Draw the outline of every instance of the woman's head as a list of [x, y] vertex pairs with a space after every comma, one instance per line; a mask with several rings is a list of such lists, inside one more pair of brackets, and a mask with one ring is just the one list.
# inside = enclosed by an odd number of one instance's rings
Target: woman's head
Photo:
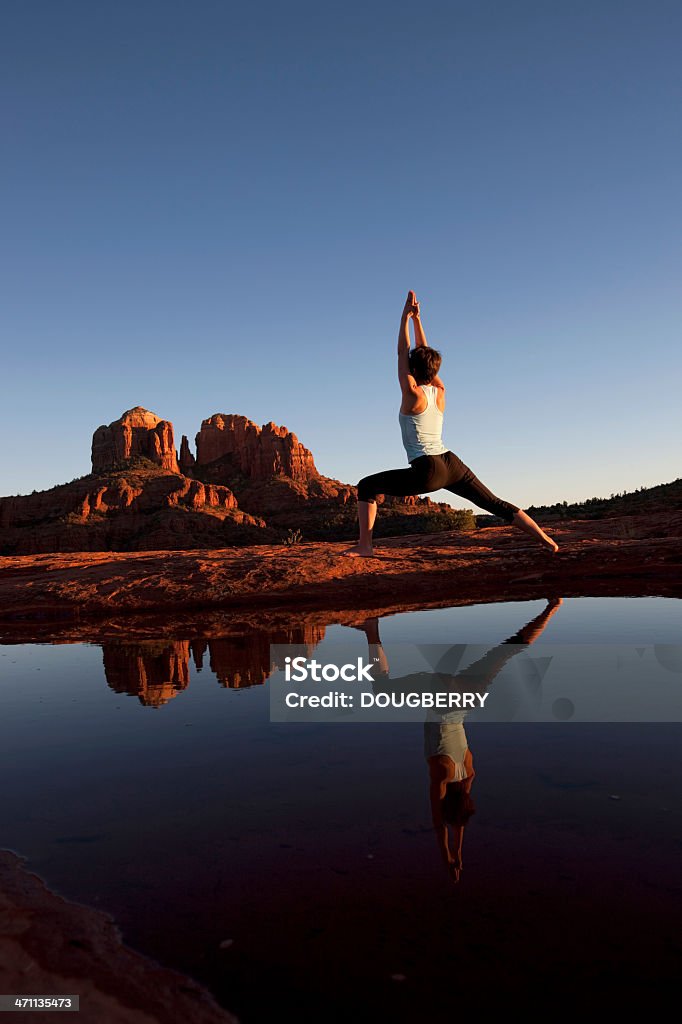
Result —
[[442, 362], [442, 357], [438, 351], [430, 347], [422, 346], [410, 350], [409, 359], [410, 371], [419, 385], [428, 385], [438, 373]]
[[444, 821], [451, 826], [464, 826], [475, 812], [475, 804], [468, 791], [461, 782], [452, 782], [447, 784], [445, 795], [441, 801], [441, 813]]

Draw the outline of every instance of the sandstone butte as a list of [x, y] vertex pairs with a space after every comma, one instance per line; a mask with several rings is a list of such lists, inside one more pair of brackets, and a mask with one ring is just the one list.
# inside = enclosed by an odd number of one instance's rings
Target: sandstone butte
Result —
[[[203, 421], [196, 437], [196, 455], [184, 435], [177, 454], [172, 423], [139, 406], [125, 412], [117, 421], [97, 427], [92, 438], [91, 472], [80, 479], [34, 494], [0, 498], [0, 555], [58, 552], [217, 549], [241, 545], [277, 543], [299, 528], [305, 539], [352, 537], [355, 520], [355, 488], [319, 474], [311, 452], [287, 428], [270, 423], [260, 428], [243, 416], [216, 414]], [[423, 532], [459, 526], [464, 516], [445, 505], [418, 498], [401, 501], [386, 499], [382, 528], [388, 533]]]
[[118, 463], [136, 456], [145, 457], [159, 466], [172, 472], [180, 472], [175, 449], [173, 425], [169, 421], [161, 420], [152, 413], [140, 407], [136, 407], [123, 414], [121, 418], [107, 426], [102, 424], [93, 435], [91, 460], [93, 473], [105, 472]]

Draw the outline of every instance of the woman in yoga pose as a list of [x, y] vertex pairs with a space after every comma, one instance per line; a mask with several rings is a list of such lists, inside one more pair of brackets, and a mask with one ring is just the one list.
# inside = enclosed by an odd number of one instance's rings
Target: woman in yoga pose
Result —
[[[559, 546], [520, 508], [495, 496], [453, 452], [447, 449], [442, 440], [442, 429], [445, 404], [445, 386], [438, 375], [441, 364], [441, 354], [428, 346], [420, 317], [420, 308], [414, 292], [410, 290], [402, 315], [398, 340], [398, 376], [402, 394], [399, 421], [410, 468], [384, 471], [363, 478], [358, 485], [359, 543], [346, 553], [355, 557], [373, 557], [372, 533], [377, 511], [376, 497], [380, 494], [405, 497], [431, 492], [443, 488], [471, 502], [531, 535], [550, 551], [556, 552]], [[411, 349], [409, 322], [414, 324], [415, 347]]]

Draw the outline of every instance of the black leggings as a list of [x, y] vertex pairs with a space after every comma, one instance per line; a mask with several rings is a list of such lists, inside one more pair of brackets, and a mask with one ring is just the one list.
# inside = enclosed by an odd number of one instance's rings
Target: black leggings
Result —
[[438, 490], [443, 488], [473, 503], [510, 524], [515, 513], [521, 511], [518, 507], [495, 496], [453, 452], [448, 451], [436, 456], [424, 455], [412, 461], [407, 469], [385, 471], [365, 477], [358, 483], [358, 500], [374, 503], [379, 494], [402, 497], [415, 495]]

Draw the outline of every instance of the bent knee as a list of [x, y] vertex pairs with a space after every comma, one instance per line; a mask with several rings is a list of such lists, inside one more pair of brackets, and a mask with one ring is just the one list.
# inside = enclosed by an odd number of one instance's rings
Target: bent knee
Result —
[[359, 481], [357, 486], [358, 500], [371, 503], [376, 503], [377, 492], [373, 484], [372, 477], [365, 477]]

